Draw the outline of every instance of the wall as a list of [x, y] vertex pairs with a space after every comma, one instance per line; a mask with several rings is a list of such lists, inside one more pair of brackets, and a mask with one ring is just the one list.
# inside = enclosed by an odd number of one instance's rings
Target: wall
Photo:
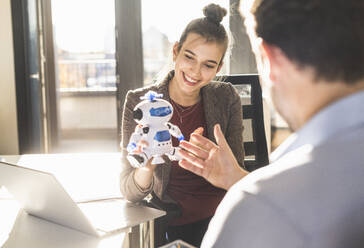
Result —
[[0, 59], [0, 154], [19, 154], [18, 142], [17, 119], [15, 83], [14, 64], [13, 42], [10, 0], [0, 0], [0, 54], [1, 54]]

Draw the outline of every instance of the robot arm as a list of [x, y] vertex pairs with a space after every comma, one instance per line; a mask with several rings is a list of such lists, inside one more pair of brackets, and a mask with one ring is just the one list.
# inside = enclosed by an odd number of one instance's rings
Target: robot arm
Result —
[[130, 153], [137, 149], [137, 143], [141, 140], [143, 133], [143, 126], [141, 125], [137, 125], [134, 132], [132, 134], [130, 138], [129, 142], [127, 146], [127, 151]]
[[184, 137], [178, 126], [172, 124], [168, 122], [166, 124], [169, 129], [170, 134], [178, 139], [179, 141], [184, 140]]

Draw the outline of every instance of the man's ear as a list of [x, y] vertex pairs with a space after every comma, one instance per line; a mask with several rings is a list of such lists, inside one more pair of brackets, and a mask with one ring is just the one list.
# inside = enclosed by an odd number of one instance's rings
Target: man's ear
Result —
[[178, 49], [179, 43], [177, 42], [175, 42], [173, 46], [173, 61], [174, 63], [176, 59], [179, 52]]
[[261, 54], [264, 66], [267, 66], [269, 69], [269, 77], [272, 82], [276, 82], [282, 73], [282, 70], [286, 64], [288, 60], [286, 56], [280, 48], [274, 45], [269, 44], [264, 41], [262, 41], [260, 46], [261, 50]]

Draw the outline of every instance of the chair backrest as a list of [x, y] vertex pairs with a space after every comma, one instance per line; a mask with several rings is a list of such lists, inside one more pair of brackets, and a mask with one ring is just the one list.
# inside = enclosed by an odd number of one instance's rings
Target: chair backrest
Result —
[[218, 81], [229, 82], [233, 84], [240, 96], [242, 104], [243, 120], [244, 129], [243, 134], [243, 138], [245, 154], [245, 159], [244, 163], [246, 168], [251, 171], [266, 165], [269, 163], [269, 158], [264, 122], [262, 91], [258, 74], [235, 74], [233, 75], [219, 76], [216, 78]]

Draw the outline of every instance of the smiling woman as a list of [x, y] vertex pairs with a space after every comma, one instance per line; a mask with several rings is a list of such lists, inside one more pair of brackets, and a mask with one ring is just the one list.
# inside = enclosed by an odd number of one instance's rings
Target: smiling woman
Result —
[[[228, 47], [228, 38], [227, 33], [221, 22], [227, 13], [226, 9], [214, 4], [209, 4], [203, 10], [204, 17], [192, 20], [183, 31], [179, 41], [174, 44], [172, 54], [174, 66], [163, 79], [147, 87], [129, 91], [124, 104], [122, 122], [122, 149], [123, 155], [120, 187], [123, 195], [129, 200], [135, 202], [142, 201], [150, 192], [156, 201], [171, 204], [179, 209], [179, 216], [175, 215], [164, 222], [166, 228], [161, 236], [165, 238], [167, 232], [168, 242], [178, 239], [181, 239], [199, 248], [204, 233], [219, 203], [225, 194], [225, 190], [213, 186], [203, 178], [181, 168], [176, 161], [168, 161], [158, 165], [147, 163], [145, 167], [139, 168], [133, 168], [126, 159], [129, 139], [137, 124], [133, 118], [134, 107], [139, 103], [140, 99], [147, 91], [152, 90], [162, 94], [164, 99], [171, 102], [174, 109], [173, 115], [170, 122], [180, 128], [185, 138], [190, 139], [191, 133], [197, 132], [214, 141], [213, 132], [214, 125], [218, 123], [240, 165], [243, 166], [242, 118], [240, 98], [232, 85], [228, 83], [214, 82], [213, 79], [223, 66], [223, 60]], [[173, 147], [179, 146], [177, 139], [172, 138]], [[157, 247], [164, 243], [157, 243]]]

